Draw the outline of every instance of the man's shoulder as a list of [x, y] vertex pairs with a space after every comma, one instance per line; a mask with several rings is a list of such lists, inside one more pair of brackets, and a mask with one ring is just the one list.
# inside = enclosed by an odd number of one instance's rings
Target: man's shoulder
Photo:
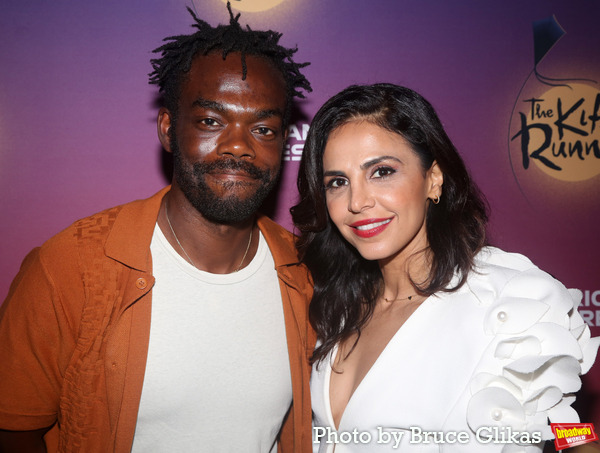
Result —
[[295, 244], [296, 236], [283, 227], [264, 215], [259, 215], [257, 221], [258, 226], [266, 240], [270, 250], [274, 257], [277, 265], [286, 264], [298, 264], [299, 260]]
[[53, 248], [71, 243], [79, 243], [83, 241], [96, 239], [106, 237], [115, 221], [120, 211], [130, 203], [111, 207], [77, 220], [67, 227], [49, 239], [42, 245], [42, 249]]
[[259, 215], [257, 221], [259, 227], [264, 235], [269, 235], [274, 237], [274, 240], [280, 240], [292, 245], [294, 244], [296, 236], [285, 228], [274, 221], [270, 218], [264, 215]]
[[74, 248], [101, 246], [105, 243], [118, 218], [120, 223], [120, 231], [130, 231], [132, 235], [136, 233], [136, 229], [143, 223], [144, 214], [154, 223], [156, 218], [148, 215], [148, 211], [153, 212], [161, 197], [163, 190], [149, 198], [137, 200], [108, 208], [77, 220], [60, 232], [49, 239], [42, 245], [40, 250], [43, 255], [58, 253], [60, 255], [67, 253]]
[[71, 254], [74, 248], [85, 247], [91, 247], [95, 241], [99, 245], [103, 243], [108, 235], [114, 222], [124, 205], [121, 205], [109, 208], [77, 220], [67, 227], [44, 242], [40, 248], [40, 254], [45, 257], [66, 255]]

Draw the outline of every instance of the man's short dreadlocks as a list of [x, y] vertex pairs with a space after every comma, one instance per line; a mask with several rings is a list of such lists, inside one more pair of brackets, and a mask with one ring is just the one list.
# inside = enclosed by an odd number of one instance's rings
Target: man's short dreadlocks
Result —
[[186, 73], [190, 70], [194, 57], [199, 54], [206, 55], [212, 52], [221, 51], [224, 60], [229, 53], [241, 52], [242, 80], [246, 78], [247, 70], [245, 56], [250, 55], [263, 57], [270, 61], [283, 75], [286, 85], [286, 109], [284, 123], [288, 123], [292, 96], [304, 98], [304, 94], [298, 90], [312, 91], [310, 84], [299, 70], [310, 63], [296, 63], [291, 59], [297, 48], [285, 48], [278, 44], [282, 34], [271, 30], [265, 31], [254, 31], [247, 25], [245, 31], [239, 24], [240, 13], [234, 16], [229, 1], [227, 7], [230, 17], [229, 25], [220, 25], [215, 28], [197, 17], [191, 9], [187, 8], [196, 23], [191, 26], [199, 30], [191, 35], [170, 36], [164, 39], [167, 43], [152, 52], [161, 53], [162, 58], [150, 60], [154, 70], [150, 75], [149, 83], [158, 85], [166, 108], [176, 117], [181, 85]]

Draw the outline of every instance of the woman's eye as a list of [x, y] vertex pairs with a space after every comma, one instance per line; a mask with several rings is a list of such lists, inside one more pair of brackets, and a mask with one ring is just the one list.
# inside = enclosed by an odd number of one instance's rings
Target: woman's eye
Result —
[[378, 167], [373, 173], [373, 177], [377, 178], [381, 178], [392, 175], [395, 171], [393, 168], [389, 167]]
[[345, 186], [347, 183], [345, 179], [339, 178], [334, 178], [330, 180], [329, 180], [326, 185], [326, 189], [336, 189]]

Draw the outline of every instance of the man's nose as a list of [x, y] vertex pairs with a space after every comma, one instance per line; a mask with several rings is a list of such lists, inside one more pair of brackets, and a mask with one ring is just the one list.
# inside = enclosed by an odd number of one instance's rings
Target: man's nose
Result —
[[255, 154], [251, 144], [251, 134], [239, 125], [231, 125], [223, 132], [217, 148], [217, 154], [223, 156], [239, 158], [254, 158]]

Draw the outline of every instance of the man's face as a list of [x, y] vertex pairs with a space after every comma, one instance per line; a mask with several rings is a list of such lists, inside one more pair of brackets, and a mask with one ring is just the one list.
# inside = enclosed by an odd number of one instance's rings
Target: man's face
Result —
[[196, 57], [187, 76], [182, 83], [178, 114], [174, 127], [169, 113], [163, 109], [159, 115], [159, 127], [168, 140], [161, 140], [166, 149], [174, 153], [174, 166], [173, 189], [182, 191], [190, 203], [207, 219], [215, 223], [228, 224], [242, 222], [254, 214], [276, 182], [280, 168], [282, 151], [287, 132], [283, 130], [283, 118], [286, 100], [284, 76], [267, 61], [259, 57], [246, 56], [247, 76], [243, 81], [240, 53], [232, 53], [224, 61], [219, 53]]

